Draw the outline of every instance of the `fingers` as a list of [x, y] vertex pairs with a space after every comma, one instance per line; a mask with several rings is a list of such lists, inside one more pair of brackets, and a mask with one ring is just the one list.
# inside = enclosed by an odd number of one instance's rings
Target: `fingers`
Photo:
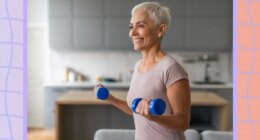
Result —
[[149, 103], [150, 101], [146, 99], [142, 99], [138, 104], [137, 109], [136, 107], [136, 111], [138, 114], [145, 115], [149, 115]]

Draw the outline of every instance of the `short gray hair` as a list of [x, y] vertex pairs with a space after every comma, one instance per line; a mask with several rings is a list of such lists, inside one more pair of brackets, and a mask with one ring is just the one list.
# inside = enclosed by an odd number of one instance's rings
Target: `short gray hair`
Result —
[[154, 24], [157, 25], [164, 24], [169, 25], [171, 21], [170, 9], [168, 7], [162, 6], [157, 2], [145, 2], [141, 3], [137, 5], [132, 9], [131, 14], [132, 16], [134, 12], [139, 9], [143, 8], [147, 13], [151, 19], [152, 20], [156, 23]]

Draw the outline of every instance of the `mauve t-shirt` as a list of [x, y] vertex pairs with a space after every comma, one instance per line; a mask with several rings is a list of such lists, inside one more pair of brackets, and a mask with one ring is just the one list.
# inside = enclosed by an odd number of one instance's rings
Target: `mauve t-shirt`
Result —
[[[188, 79], [188, 75], [181, 65], [172, 57], [166, 54], [159, 62], [155, 64], [152, 68], [145, 72], [141, 72], [138, 70], [140, 64], [142, 60], [139, 60], [135, 65], [134, 71], [127, 97], [127, 105], [131, 108], [132, 101], [136, 98], [144, 98], [149, 99], [160, 98], [164, 100], [166, 104], [166, 109], [164, 114], [173, 114], [174, 110], [173, 111], [166, 96], [166, 89], [177, 81], [183, 79]], [[135, 113], [133, 113], [134, 120], [136, 132], [135, 130], [135, 140], [186, 140], [183, 132], [172, 130], [167, 128], [140, 115]]]

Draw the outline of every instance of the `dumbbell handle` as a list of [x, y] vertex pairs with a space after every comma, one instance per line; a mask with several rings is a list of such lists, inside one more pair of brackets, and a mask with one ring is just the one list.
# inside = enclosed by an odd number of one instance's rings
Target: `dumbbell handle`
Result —
[[97, 85], [95, 89], [96, 93], [96, 97], [101, 100], [105, 100], [109, 97], [109, 93], [108, 89], [101, 85], [98, 85], [98, 87]]
[[[149, 111], [151, 115], [162, 115], [164, 113], [166, 106], [165, 102], [161, 99], [160, 98], [156, 98], [156, 99], [151, 100], [149, 104]], [[138, 103], [143, 99], [141, 98], [137, 98], [133, 100], [132, 105], [132, 109], [135, 113], [136, 111], [136, 107], [137, 109]]]

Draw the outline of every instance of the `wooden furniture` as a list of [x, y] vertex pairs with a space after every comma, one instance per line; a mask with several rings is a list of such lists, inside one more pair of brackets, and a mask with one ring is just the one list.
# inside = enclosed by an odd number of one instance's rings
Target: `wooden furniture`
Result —
[[[126, 114], [114, 107], [110, 105], [105, 101], [97, 100], [93, 91], [70, 91], [62, 96], [56, 100], [56, 140], [78, 140], [82, 139], [87, 140], [93, 140], [95, 131], [101, 128], [134, 129], [134, 124], [132, 116]], [[112, 94], [124, 100], [126, 96], [126, 91], [111, 91]]]
[[197, 92], [199, 93], [192, 93], [191, 96], [191, 106], [200, 106], [215, 107], [217, 112], [214, 114], [217, 115], [212, 117], [215, 117], [216, 121], [214, 121], [218, 124], [216, 124], [217, 130], [227, 131], [228, 127], [228, 109], [229, 111], [228, 103], [226, 100], [219, 96], [215, 94], [210, 92], [206, 93], [201, 93]]
[[[93, 136], [95, 131], [100, 128], [121, 128], [119, 127], [125, 128], [125, 127], [130, 129], [134, 128], [133, 123], [130, 116], [123, 113], [110, 105], [105, 101], [100, 100], [96, 99], [94, 91], [70, 91], [62, 96], [56, 100], [56, 139], [59, 140], [72, 139], [77, 140], [77, 136], [82, 139], [89, 139]], [[204, 106], [215, 107], [217, 110], [214, 116], [215, 117], [217, 130], [223, 130], [223, 131], [227, 130], [228, 118], [228, 102], [224, 99], [211, 92], [195, 92], [191, 94], [191, 103], [192, 107], [195, 106]], [[112, 94], [117, 97], [124, 100], [126, 99], [127, 93], [126, 91], [111, 91]], [[93, 123], [94, 120], [99, 122], [84, 129], [82, 128], [89, 124], [81, 125], [85, 124], [79, 120], [80, 119], [87, 121], [86, 119], [94, 119], [92, 120], [88, 120], [88, 123]], [[86, 131], [92, 131], [88, 135], [80, 136], [80, 134], [76, 135], [72, 134], [69, 135], [68, 133], [76, 133], [79, 131], [83, 131], [80, 133], [89, 133]], [[78, 114], [78, 118], [75, 118], [76, 114], [76, 110], [81, 113], [84, 112], [88, 112], [87, 115]], [[73, 119], [78, 120], [77, 124], [70, 124], [69, 126], [65, 126], [66, 123], [72, 123]], [[73, 126], [75, 126], [80, 129], [73, 132]], [[85, 110], [81, 107], [88, 108], [89, 106], [92, 110]], [[71, 109], [74, 107], [78, 107], [80, 109]], [[93, 108], [96, 108], [97, 111], [95, 113]], [[90, 115], [97, 115], [94, 118]], [[67, 109], [67, 114], [63, 112], [66, 112], [66, 107]], [[74, 117], [71, 113], [75, 113]], [[85, 115], [87, 117], [81, 117]], [[109, 117], [113, 115], [115, 117]], [[120, 121], [120, 123], [116, 122]], [[102, 113], [104, 114], [97, 114]], [[71, 130], [64, 130], [69, 129]]]

